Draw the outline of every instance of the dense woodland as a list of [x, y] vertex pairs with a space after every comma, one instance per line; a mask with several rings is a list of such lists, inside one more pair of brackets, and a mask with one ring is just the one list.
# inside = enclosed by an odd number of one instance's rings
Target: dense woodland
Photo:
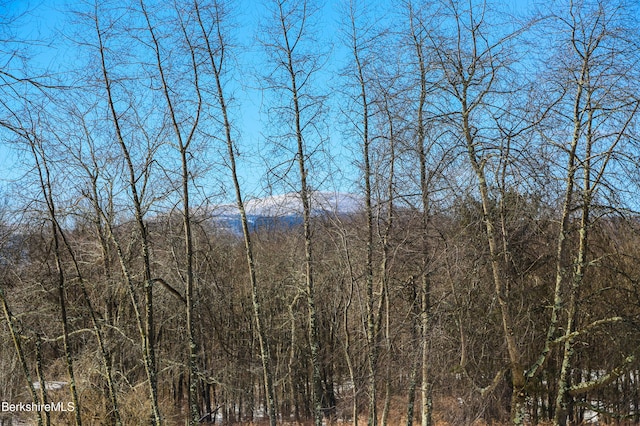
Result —
[[[0, 219], [0, 296], [1, 300], [0, 397], [7, 402], [73, 402], [76, 411], [12, 414], [40, 425], [278, 424], [429, 425], [498, 424], [638, 424], [640, 420], [640, 133], [640, 27], [635, 2], [620, 0], [557, 0], [518, 9], [503, 2], [448, 0], [346, 1], [267, 0], [253, 4], [233, 0], [87, 1], [64, 5], [65, 27], [51, 39], [21, 30], [36, 11], [15, 11], [5, 2], [0, 22], [0, 122], [3, 153], [15, 161], [3, 173]], [[300, 202], [299, 220], [292, 226], [251, 226], [244, 204], [255, 197], [293, 193]], [[317, 213], [314, 195], [338, 189], [361, 201], [358, 211]], [[232, 232], [218, 224], [216, 207], [232, 203], [243, 232]], [[249, 129], [243, 111], [252, 95], [260, 97], [260, 130]], [[260, 173], [261, 192], [248, 184], [251, 172]]]

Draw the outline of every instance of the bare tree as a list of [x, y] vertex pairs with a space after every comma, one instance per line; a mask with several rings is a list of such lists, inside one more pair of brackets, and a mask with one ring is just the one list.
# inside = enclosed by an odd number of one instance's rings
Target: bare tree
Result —
[[67, 281], [66, 273], [62, 263], [61, 253], [63, 249], [62, 245], [61, 228], [59, 224], [51, 181], [51, 175], [47, 157], [44, 151], [41, 140], [35, 135], [29, 135], [28, 140], [31, 152], [32, 152], [41, 189], [51, 224], [54, 257], [57, 276], [57, 285], [63, 335], [63, 342], [70, 387], [73, 402], [77, 409], [75, 412], [75, 420], [77, 425], [81, 425], [80, 407], [72, 356], [69, 339], [70, 330], [67, 309], [66, 293]]
[[[379, 355], [378, 342], [377, 312], [375, 304], [374, 263], [373, 257], [374, 247], [374, 201], [372, 185], [373, 175], [372, 157], [371, 148], [374, 137], [370, 128], [370, 123], [373, 115], [371, 94], [373, 81], [371, 76], [376, 61], [373, 54], [376, 39], [380, 36], [375, 31], [371, 22], [367, 20], [365, 15], [366, 6], [355, 1], [348, 1], [347, 16], [346, 41], [351, 52], [353, 62], [348, 71], [347, 77], [353, 81], [354, 91], [352, 97], [358, 111], [349, 120], [354, 123], [356, 137], [360, 140], [361, 150], [361, 167], [366, 229], [364, 271], [366, 302], [366, 327], [368, 370], [368, 419], [367, 424], [371, 426], [376, 425], [378, 420], [377, 409], [378, 398], [376, 378]], [[357, 423], [357, 409], [354, 409], [354, 423]], [[354, 407], [357, 403], [357, 397], [354, 396]]]
[[272, 90], [285, 94], [286, 104], [273, 105], [273, 113], [280, 115], [279, 121], [285, 126], [286, 133], [279, 138], [285, 143], [289, 142], [293, 158], [286, 163], [296, 167], [297, 182], [295, 186], [302, 205], [304, 252], [304, 274], [305, 286], [304, 291], [308, 312], [308, 335], [312, 373], [314, 423], [318, 426], [322, 425], [323, 409], [323, 387], [321, 379], [320, 354], [321, 350], [318, 332], [318, 314], [316, 305], [315, 284], [312, 218], [312, 188], [309, 173], [311, 169], [311, 154], [318, 149], [317, 144], [322, 142], [324, 136], [321, 132], [321, 117], [324, 107], [322, 97], [313, 94], [313, 81], [321, 66], [321, 57], [316, 46], [311, 47], [311, 34], [315, 7], [312, 2], [306, 1], [292, 3], [285, 0], [277, 0], [270, 3], [272, 15], [266, 37], [262, 41], [275, 67], [266, 78], [267, 83]]
[[[419, 185], [421, 218], [420, 224], [421, 251], [422, 255], [420, 277], [420, 288], [418, 292], [421, 300], [420, 305], [421, 355], [421, 412], [422, 426], [428, 426], [432, 424], [432, 385], [430, 359], [431, 297], [430, 269], [431, 255], [429, 229], [429, 224], [432, 206], [431, 201], [434, 177], [441, 173], [441, 169], [445, 164], [444, 158], [440, 161], [435, 161], [431, 158], [434, 154], [435, 137], [428, 134], [429, 128], [429, 117], [427, 117], [428, 96], [433, 89], [434, 82], [429, 81], [430, 62], [429, 53], [429, 24], [427, 15], [433, 10], [422, 10], [416, 7], [411, 1], [406, 4], [409, 25], [408, 32], [409, 45], [413, 52], [416, 81], [415, 122], [413, 130], [413, 136], [419, 168]], [[410, 412], [408, 422], [412, 422], [412, 416]]]
[[145, 2], [140, 0], [140, 8], [145, 20], [150, 39], [150, 43], [155, 57], [155, 65], [160, 83], [161, 91], [166, 103], [167, 113], [173, 133], [175, 144], [179, 153], [181, 171], [180, 184], [180, 193], [182, 204], [181, 210], [184, 236], [185, 258], [185, 271], [184, 275], [185, 287], [186, 321], [188, 347], [189, 391], [188, 405], [190, 410], [190, 425], [198, 424], [200, 417], [200, 410], [198, 404], [198, 386], [199, 382], [197, 373], [198, 357], [198, 351], [194, 321], [194, 249], [193, 244], [190, 196], [191, 174], [189, 158], [192, 154], [192, 145], [200, 120], [203, 100], [201, 95], [197, 60], [194, 43], [185, 25], [185, 20], [180, 9], [176, 4], [176, 12], [183, 38], [182, 42], [186, 47], [186, 54], [190, 59], [194, 94], [193, 111], [188, 112], [194, 118], [185, 121], [177, 108], [179, 102], [187, 104], [186, 100], [173, 94], [180, 93], [172, 86], [164, 63], [166, 62], [158, 36], [157, 24], [153, 22]]
[[[21, 368], [27, 382], [27, 388], [34, 404], [39, 404], [42, 400], [43, 404], [45, 399], [41, 400], [36, 393], [31, 374], [25, 355], [22, 342], [23, 337], [15, 325], [15, 318], [10, 308], [5, 294], [4, 287], [7, 284], [3, 278], [3, 285], [0, 289], [0, 300], [2, 304], [4, 317], [8, 325], [14, 347], [20, 363]], [[41, 412], [39, 410], [36, 414], [37, 416], [38, 426], [42, 426], [44, 424]]]
[[106, 97], [106, 101], [114, 131], [114, 135], [122, 154], [128, 175], [127, 182], [135, 217], [135, 222], [140, 239], [143, 268], [144, 307], [144, 318], [139, 311], [139, 305], [131, 275], [129, 271], [120, 245], [117, 241], [111, 225], [109, 232], [116, 247], [123, 274], [128, 284], [142, 343], [145, 371], [147, 375], [153, 420], [155, 425], [160, 425], [162, 421], [158, 400], [157, 365], [155, 351], [155, 336], [153, 294], [153, 279], [151, 271], [150, 250], [147, 226], [145, 222], [145, 191], [151, 165], [153, 161], [153, 149], [148, 151], [141, 171], [137, 170], [131, 151], [131, 147], [126, 143], [122, 120], [122, 116], [117, 110], [116, 101], [114, 97], [113, 82], [107, 60], [108, 51], [105, 38], [106, 31], [102, 26], [101, 8], [95, 3], [93, 12], [90, 16], [93, 22], [97, 43], [96, 48], [98, 52], [103, 87]]
[[205, 54], [210, 72], [214, 78], [216, 99], [219, 111], [222, 116], [222, 124], [224, 132], [224, 141], [227, 147], [228, 162], [238, 209], [240, 217], [250, 284], [253, 315], [258, 336], [262, 366], [267, 408], [271, 426], [275, 426], [277, 421], [273, 374], [271, 366], [271, 353], [265, 329], [263, 311], [256, 272], [255, 257], [242, 191], [238, 175], [238, 168], [236, 162], [236, 148], [234, 142], [231, 123], [228, 111], [228, 100], [224, 90], [223, 77], [227, 71], [228, 53], [229, 43], [227, 39], [224, 25], [228, 12], [225, 4], [215, 3], [209, 8], [204, 7], [195, 0], [194, 5], [197, 24], [201, 32], [200, 36], [205, 48]]
[[443, 110], [441, 114], [456, 120], [453, 124], [474, 175], [481, 204], [486, 237], [496, 298], [500, 307], [504, 337], [508, 355], [512, 382], [511, 419], [514, 424], [522, 424], [524, 420], [526, 393], [526, 381], [522, 355], [516, 334], [515, 322], [509, 300], [508, 286], [500, 256], [501, 251], [499, 230], [492, 207], [489, 166], [491, 157], [491, 145], [485, 142], [490, 136], [479, 132], [487, 126], [482, 122], [482, 114], [491, 114], [495, 98], [501, 93], [508, 93], [502, 86], [501, 78], [508, 72], [513, 59], [512, 44], [519, 32], [490, 37], [488, 30], [490, 25], [488, 5], [470, 2], [467, 6], [457, 1], [443, 2], [442, 19], [448, 19], [450, 34], [437, 34], [432, 32], [429, 38], [434, 64], [442, 78], [441, 89], [446, 99], [455, 100], [458, 111]]
[[[567, 159], [563, 169], [564, 197], [557, 245], [556, 268], [556, 298], [550, 334], [554, 334], [556, 325], [560, 329], [559, 314], [566, 311], [562, 335], [557, 342], [562, 344], [562, 360], [558, 380], [558, 391], [555, 405], [554, 424], [565, 425], [572, 414], [572, 398], [604, 385], [622, 372], [631, 361], [630, 357], [623, 359], [619, 368], [594, 381], [572, 383], [571, 372], [575, 346], [582, 336], [596, 325], [619, 321], [618, 317], [596, 319], [592, 324], [581, 324], [581, 298], [589, 270], [594, 264], [590, 258], [591, 230], [605, 209], [613, 208], [603, 203], [615, 186], [612, 181], [617, 169], [625, 162], [626, 152], [633, 149], [633, 137], [630, 132], [637, 120], [639, 98], [632, 82], [638, 78], [635, 68], [638, 58], [635, 52], [637, 28], [629, 26], [630, 19], [629, 5], [624, 2], [611, 3], [582, 1], [569, 3], [566, 10], [553, 17], [560, 33], [558, 48], [564, 52], [558, 55], [559, 67], [554, 69], [559, 81], [563, 82], [561, 96], [552, 111], [560, 135], [546, 134], [544, 139], [562, 151]], [[570, 129], [569, 146], [554, 143], [565, 129]], [[570, 241], [577, 232], [577, 247]], [[574, 211], [579, 211], [579, 219], [574, 219]]]

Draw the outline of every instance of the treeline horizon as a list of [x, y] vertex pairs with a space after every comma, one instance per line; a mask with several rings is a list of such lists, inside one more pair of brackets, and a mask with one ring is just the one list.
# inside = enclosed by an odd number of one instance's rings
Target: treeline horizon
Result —
[[[3, 306], [0, 359], [0, 397], [12, 403], [73, 403], [75, 411], [17, 414], [40, 424], [315, 424], [348, 422], [354, 425], [524, 424], [640, 423], [640, 138], [640, 32], [637, 7], [630, 1], [581, 0], [549, 2], [515, 13], [497, 2], [470, 1], [392, 2], [338, 1], [327, 6], [314, 1], [272, 0], [258, 4], [256, 33], [249, 46], [241, 1], [177, 0], [171, 4], [141, 0], [134, 2], [87, 2], [68, 5], [69, 24], [58, 35], [76, 62], [43, 70], [40, 56], [57, 41], [22, 38], [19, 26], [30, 15], [7, 15], [1, 22], [0, 121], [3, 149], [20, 160], [6, 175], [0, 219], [0, 301]], [[245, 204], [255, 196], [250, 171], [260, 173], [266, 193], [295, 193], [301, 205], [300, 220], [282, 227], [252, 225]], [[363, 201], [359, 211], [316, 213], [313, 194], [336, 186]], [[262, 94], [260, 150], [243, 114], [243, 84]], [[242, 233], [227, 231], [217, 223], [213, 208], [231, 199], [237, 209]], [[337, 34], [321, 30], [329, 15], [337, 18]], [[353, 156], [353, 164], [345, 164], [344, 151]], [[254, 56], [248, 73], [246, 55]]]

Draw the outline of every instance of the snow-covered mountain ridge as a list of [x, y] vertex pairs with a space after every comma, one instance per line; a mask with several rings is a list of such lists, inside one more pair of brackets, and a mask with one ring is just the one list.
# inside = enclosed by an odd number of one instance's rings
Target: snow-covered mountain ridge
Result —
[[[265, 226], [291, 227], [302, 223], [303, 206], [299, 193], [287, 193], [284, 194], [252, 199], [245, 202], [245, 210], [250, 228], [254, 229]], [[312, 215], [316, 216], [327, 215], [344, 215], [353, 214], [361, 210], [363, 205], [362, 199], [354, 194], [339, 192], [313, 191], [310, 200]], [[241, 227], [239, 211], [235, 204], [226, 204], [211, 208], [210, 213], [214, 221], [219, 224], [221, 228], [230, 230], [235, 233], [241, 233]]]

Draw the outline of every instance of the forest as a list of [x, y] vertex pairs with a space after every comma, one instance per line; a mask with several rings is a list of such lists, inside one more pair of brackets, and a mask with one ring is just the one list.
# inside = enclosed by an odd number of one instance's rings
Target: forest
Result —
[[[0, 424], [75, 425], [423, 425], [639, 425], [640, 421], [640, 14], [633, 0], [492, 1], [488, 0], [170, 0], [79, 0], [36, 4], [0, 0], [0, 336]], [[289, 203], [279, 214], [255, 209], [278, 200]]]

